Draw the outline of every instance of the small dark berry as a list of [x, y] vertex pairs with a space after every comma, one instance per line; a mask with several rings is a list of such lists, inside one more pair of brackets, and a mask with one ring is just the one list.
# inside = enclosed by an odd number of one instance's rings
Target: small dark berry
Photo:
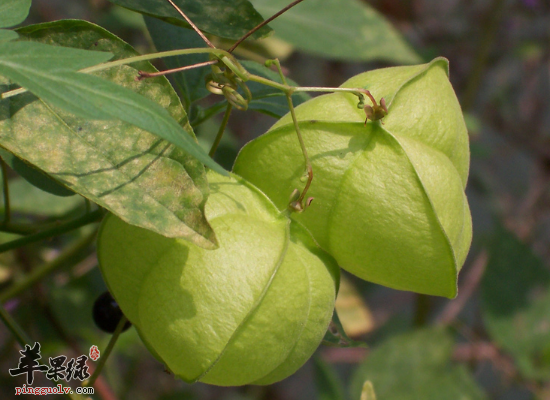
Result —
[[[94, 321], [97, 327], [105, 332], [112, 333], [116, 330], [117, 325], [123, 316], [123, 314], [119, 306], [110, 293], [106, 291], [97, 298], [94, 304], [92, 313]], [[128, 329], [131, 325], [131, 324], [128, 320], [123, 327], [122, 332]]]

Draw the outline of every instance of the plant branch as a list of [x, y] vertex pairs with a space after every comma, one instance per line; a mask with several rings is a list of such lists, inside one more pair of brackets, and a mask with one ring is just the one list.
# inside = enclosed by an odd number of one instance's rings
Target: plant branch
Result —
[[303, 140], [295, 113], [295, 111], [292, 100], [293, 87], [290, 87], [287, 83], [286, 78], [283, 73], [278, 59], [267, 61], [266, 66], [272, 63], [276, 65], [278, 71], [282, 82], [288, 89], [285, 93], [295, 129], [305, 161], [306, 170], [308, 177], [304, 190], [302, 191], [297, 200], [292, 202], [289, 207], [290, 208], [300, 212], [304, 210], [303, 201], [313, 179], [313, 170], [310, 162], [305, 144]]
[[138, 79], [156, 77], [184, 71], [202, 67], [215, 64], [219, 62], [219, 60], [210, 60], [208, 61], [199, 63], [191, 65], [160, 71], [151, 73], [143, 71], [138, 72], [139, 76]]
[[53, 260], [44, 264], [30, 272], [25, 278], [11, 286], [0, 294], [0, 304], [1, 304], [14, 297], [15, 297], [25, 290], [29, 288], [51, 273], [65, 264], [69, 260], [79, 253], [94, 241], [97, 229], [92, 233], [78, 240]]
[[351, 93], [361, 98], [365, 94], [370, 97], [373, 102], [376, 102], [370, 93], [370, 92], [364, 89], [356, 88], [344, 88], [340, 87], [336, 88], [326, 87], [294, 87], [293, 90], [295, 92], [328, 92], [332, 93], [339, 92], [344, 92]]
[[212, 54], [217, 57], [227, 56], [232, 57], [231, 54], [224, 50], [213, 48], [192, 48], [188, 49], [179, 49], [136, 56], [100, 64], [79, 70], [79, 72], [88, 73], [99, 71], [118, 66], [130, 64], [137, 62], [146, 61], [153, 59], [176, 56], [194, 54]]
[[207, 120], [211, 118], [211, 117], [220, 113], [224, 110], [225, 106], [224, 102], [222, 101], [200, 111], [199, 115], [194, 118], [190, 123], [194, 128], [198, 126]]
[[[91, 73], [116, 67], [159, 58], [193, 54], [211, 54], [218, 58], [244, 81], [252, 81], [281, 90], [286, 94], [291, 94], [298, 91], [315, 92], [350, 92], [360, 97], [367, 91], [357, 88], [340, 88], [318, 87], [294, 87], [284, 84], [279, 83], [257, 75], [251, 74], [228, 52], [224, 50], [215, 48], [194, 48], [190, 49], [179, 49], [136, 56], [100, 64], [82, 69], [77, 72], [84, 73]], [[0, 94], [0, 100], [5, 99], [26, 92], [26, 88], [20, 88]], [[213, 61], [186, 66], [181, 69], [170, 70], [170, 72], [176, 72], [180, 70], [191, 69], [214, 64], [218, 61]], [[157, 75], [165, 75], [167, 71], [163, 71]], [[145, 77], [148, 73], [140, 73]]]
[[227, 52], [231, 53], [245, 40], [257, 31], [272, 21], [291, 8], [303, 1], [304, 0], [296, 0], [275, 14], [252, 29], [239, 39]]
[[103, 215], [103, 210], [99, 209], [61, 225], [33, 234], [0, 245], [0, 253], [2, 253], [19, 247], [45, 239], [63, 234], [91, 223], [99, 221]]
[[88, 380], [84, 382], [82, 386], [87, 386], [85, 387], [93, 386], [100, 374], [121, 333], [127, 321], [126, 317], [123, 315], [116, 328], [113, 334], [97, 365], [92, 375]]
[[[0, 223], [0, 232], [12, 233], [22, 235], [28, 235], [36, 233], [40, 231], [56, 227], [60, 225], [59, 221], [47, 220], [43, 222], [27, 223], [19, 223], [11, 222], [5, 225]], [[37, 216], [33, 214], [24, 214], [25, 217], [30, 218], [36, 218]], [[85, 212], [89, 213], [92, 211], [87, 211]]]
[[3, 192], [4, 206], [4, 219], [1, 225], [8, 225], [11, 219], [11, 212], [10, 203], [9, 188], [7, 168], [5, 161], [0, 157], [0, 165], [2, 173]]
[[[180, 49], [161, 52], [153, 53], [131, 57], [110, 62], [103, 63], [82, 69], [77, 72], [90, 73], [100, 71], [119, 66], [160, 58], [191, 54], [212, 54], [219, 58], [225, 57], [234, 58], [231, 54], [226, 51], [221, 49], [203, 48], [194, 48], [190, 49]], [[23, 88], [19, 88], [0, 94], [0, 100], [15, 96], [16, 95], [27, 92], [27, 89]]]
[[281, 67], [280, 62], [278, 58], [277, 58], [273, 60], [270, 60], [265, 63], [266, 67], [270, 67], [272, 64], [276, 64], [275, 65], [280, 77], [283, 84], [288, 85], [286, 78]]
[[31, 345], [33, 343], [29, 336], [25, 332], [21, 327], [0, 303], [0, 318], [5, 325], [8, 329], [13, 335], [19, 344], [24, 350], [26, 344]]
[[286, 94], [292, 94], [295, 92], [323, 92], [334, 93], [338, 92], [351, 93], [361, 98], [366, 94], [366, 95], [370, 94], [367, 90], [359, 88], [352, 88], [330, 87], [305, 87], [297, 86], [299, 87], [290, 86], [285, 83], [281, 83], [270, 80], [261, 76], [256, 75], [252, 74], [245, 75], [246, 80], [252, 81], [258, 83], [278, 89], [282, 91]]
[[300, 145], [304, 158], [305, 162], [306, 170], [308, 177], [306, 184], [297, 201], [298, 204], [302, 205], [303, 200], [310, 186], [313, 179], [313, 171], [311, 163], [309, 159], [306, 147], [301, 134], [298, 122], [296, 116], [292, 100], [291, 94], [287, 93], [286, 92], [286, 96], [293, 122]]
[[13, 223], [3, 224], [4, 223], [0, 224], [0, 232], [13, 233], [13, 234], [26, 235], [34, 233], [38, 230], [36, 228], [34, 225], [26, 224], [21, 224]]
[[220, 142], [222, 138], [230, 116], [231, 115], [232, 107], [231, 103], [228, 102], [227, 105], [223, 118], [222, 122], [220, 126], [216, 137], [209, 152], [209, 156], [213, 158], [213, 157]]
[[202, 39], [208, 46], [212, 48], [216, 48], [202, 32], [192, 21], [172, 0], [168, 0], [168, 1], [178, 12], [187, 22], [192, 28]]
[[286, 94], [291, 94], [293, 93], [295, 88], [288, 85], [273, 81], [270, 80], [266, 78], [257, 75], [251, 74], [246, 75], [247, 80], [252, 81], [258, 83], [278, 89], [282, 91]]

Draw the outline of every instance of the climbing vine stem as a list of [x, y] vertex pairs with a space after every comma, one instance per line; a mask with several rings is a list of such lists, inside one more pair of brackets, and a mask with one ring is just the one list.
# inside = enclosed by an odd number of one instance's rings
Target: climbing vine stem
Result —
[[20, 238], [0, 245], [0, 253], [2, 253], [19, 247], [63, 234], [92, 223], [97, 222], [103, 217], [104, 212], [101, 208], [73, 220], [43, 231]]
[[8, 180], [7, 167], [5, 161], [0, 157], [0, 165], [2, 173], [3, 194], [4, 204], [4, 220], [2, 221], [2, 225], [7, 225], [10, 223], [11, 215], [10, 204], [9, 187]]
[[213, 157], [222, 138], [226, 127], [227, 126], [232, 109], [232, 104], [228, 103], [224, 114], [222, 122], [218, 130], [218, 132], [215, 139], [209, 152], [209, 157]]
[[32, 344], [31, 340], [24, 330], [21, 327], [6, 310], [3, 305], [0, 305], [0, 318], [7, 328], [13, 335], [21, 347], [25, 349], [25, 344]]
[[89, 379], [83, 383], [83, 386], [93, 386], [100, 374], [121, 333], [127, 321], [126, 317], [123, 315], [109, 341], [108, 345], [102, 353], [95, 370]]
[[45, 263], [42, 265], [34, 269], [21, 280], [15, 283], [0, 294], [0, 304], [12, 298], [17, 296], [24, 291], [40, 281], [46, 276], [64, 265], [80, 253], [91, 244], [92, 244], [96, 236], [97, 228], [93, 232], [77, 240], [53, 260]]

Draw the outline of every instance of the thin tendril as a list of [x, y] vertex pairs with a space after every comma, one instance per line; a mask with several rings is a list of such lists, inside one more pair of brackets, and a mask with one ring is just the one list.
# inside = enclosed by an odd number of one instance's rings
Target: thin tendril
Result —
[[232, 105], [228, 101], [227, 105], [223, 118], [222, 122], [219, 129], [216, 137], [209, 152], [209, 156], [213, 158], [213, 157], [220, 142], [222, 138], [229, 119], [232, 109]]
[[[292, 91], [288, 89], [285, 93], [295, 129], [305, 161], [306, 169], [308, 175], [308, 179], [304, 188], [302, 192], [296, 202], [301, 205], [304, 199], [313, 179], [313, 171], [311, 163], [309, 159], [306, 147], [302, 137], [297, 119], [295, 113], [295, 111], [292, 100]], [[278, 59], [270, 61], [275, 64], [284, 85], [288, 86], [287, 83], [286, 78], [284, 75]]]
[[308, 155], [307, 150], [300, 131], [298, 122], [295, 113], [294, 107], [292, 101], [291, 94], [286, 93], [286, 96], [289, 106], [290, 111], [296, 132], [300, 145], [305, 160], [306, 170], [308, 175], [308, 179], [304, 188], [300, 196], [297, 201], [297, 203], [301, 204], [310, 186], [313, 179], [313, 170]]
[[154, 77], [161, 76], [169, 74], [202, 67], [215, 64], [219, 61], [217, 60], [212, 60], [203, 62], [190, 65], [176, 68], [167, 70], [159, 71], [151, 73], [143, 71], [139, 71], [139, 75], [138, 79]]
[[288, 10], [304, 0], [296, 0], [275, 14], [271, 17], [259, 24], [248, 32], [235, 43], [227, 52], [232, 53], [235, 49], [237, 47], [245, 40], [257, 31], [266, 25], [270, 22], [275, 19]]
[[216, 48], [202, 32], [191, 20], [172, 0], [168, 0], [168, 1], [178, 12], [197, 33], [209, 47], [214, 48]]

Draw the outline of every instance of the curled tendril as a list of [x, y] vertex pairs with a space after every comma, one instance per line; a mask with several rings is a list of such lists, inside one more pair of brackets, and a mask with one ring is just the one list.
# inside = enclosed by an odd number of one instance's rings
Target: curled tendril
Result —
[[[238, 77], [234, 72], [227, 68], [221, 68], [218, 63], [217, 64], [212, 65], [212, 73], [206, 77], [206, 86], [207, 90], [214, 94], [223, 95], [232, 106], [243, 111], [247, 110], [248, 105], [252, 98], [251, 92], [243, 80]], [[244, 97], [239, 91], [239, 89], [244, 93]]]
[[228, 102], [234, 107], [240, 110], [245, 111], [248, 107], [248, 100], [243, 97], [238, 91], [227, 85], [222, 87], [223, 94]]
[[210, 74], [205, 78], [206, 84], [206, 89], [213, 94], [222, 95], [224, 94], [222, 88], [223, 90], [224, 85], [217, 82], [212, 78], [211, 74]]
[[301, 194], [299, 190], [295, 189], [290, 196], [288, 208], [293, 212], [302, 213], [307, 207], [311, 206], [310, 205], [314, 199], [313, 197], [310, 197], [305, 200], [305, 203], [301, 198]]

